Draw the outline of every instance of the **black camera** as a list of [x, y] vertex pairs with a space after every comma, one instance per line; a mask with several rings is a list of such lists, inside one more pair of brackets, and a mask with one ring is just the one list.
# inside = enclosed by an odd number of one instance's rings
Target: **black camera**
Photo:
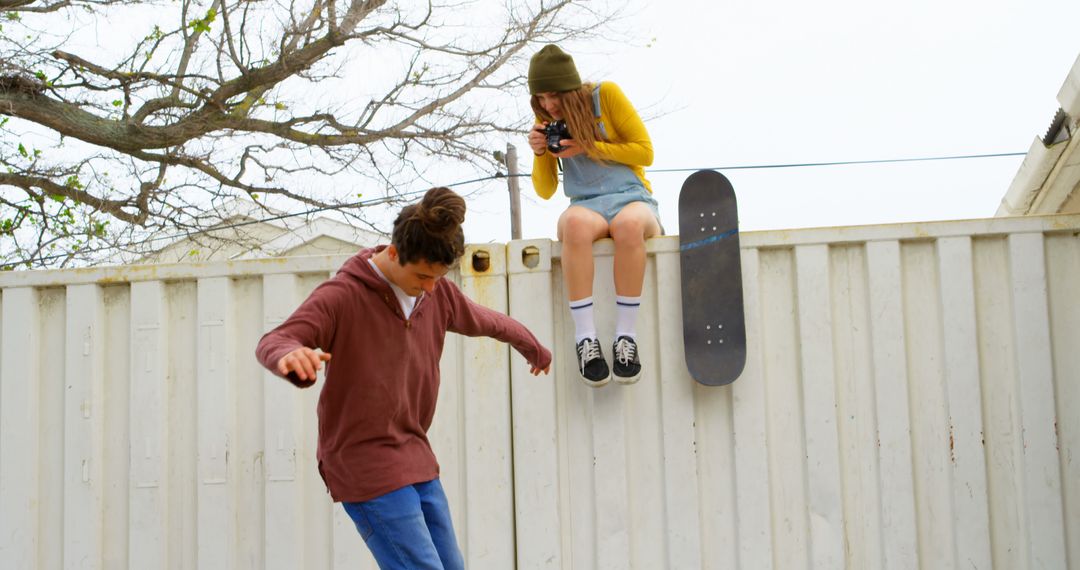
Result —
[[553, 153], [558, 153], [566, 148], [559, 144], [561, 140], [572, 138], [564, 120], [556, 120], [547, 124], [544, 130], [547, 148]]

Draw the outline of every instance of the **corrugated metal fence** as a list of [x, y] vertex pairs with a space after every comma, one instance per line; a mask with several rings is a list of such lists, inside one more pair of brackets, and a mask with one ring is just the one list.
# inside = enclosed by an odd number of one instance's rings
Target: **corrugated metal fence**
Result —
[[[432, 436], [469, 568], [999, 569], [1080, 568], [1080, 340], [1080, 215], [742, 234], [749, 356], [744, 375], [730, 387], [708, 388], [692, 382], [683, 364], [677, 239], [652, 240], [639, 328], [646, 375], [638, 385], [589, 389], [575, 379], [572, 334], [561, 285], [557, 245], [545, 240], [471, 247], [456, 278], [470, 297], [520, 319], [557, 352], [553, 376], [531, 377], [523, 359], [497, 342], [451, 336], [444, 352], [441, 397]], [[338, 256], [222, 263], [0, 274], [0, 568], [262, 568], [301, 569], [374, 568], [361, 540], [342, 510], [331, 505], [314, 468], [316, 389], [300, 391], [264, 372], [251, 355], [258, 336], [281, 320], [344, 260]], [[611, 243], [600, 243], [595, 297], [601, 336], [610, 340], [613, 324]]]

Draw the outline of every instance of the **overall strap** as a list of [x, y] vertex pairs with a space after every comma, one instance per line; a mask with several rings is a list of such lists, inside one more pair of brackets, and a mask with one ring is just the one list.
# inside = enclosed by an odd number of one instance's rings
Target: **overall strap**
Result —
[[594, 115], [597, 120], [601, 117], [600, 90], [601, 83], [597, 83], [593, 90], [592, 94]]
[[592, 95], [593, 103], [594, 117], [597, 121], [599, 131], [603, 140], [609, 140], [604, 123], [600, 119], [602, 114], [601, 110], [600, 95], [600, 89], [601, 83], [597, 83], [593, 90]]

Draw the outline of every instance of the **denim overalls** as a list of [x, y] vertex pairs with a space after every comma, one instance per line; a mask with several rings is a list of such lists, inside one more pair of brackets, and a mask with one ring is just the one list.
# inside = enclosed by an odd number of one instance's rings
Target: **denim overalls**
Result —
[[[631, 202], [640, 201], [650, 208], [659, 223], [658, 204], [633, 171], [625, 165], [614, 162], [597, 162], [583, 154], [562, 159], [564, 192], [570, 199], [572, 205], [582, 206], [601, 214], [609, 223], [622, 208]], [[610, 140], [605, 126], [601, 120], [600, 87], [598, 83], [592, 93], [594, 113], [602, 140]]]

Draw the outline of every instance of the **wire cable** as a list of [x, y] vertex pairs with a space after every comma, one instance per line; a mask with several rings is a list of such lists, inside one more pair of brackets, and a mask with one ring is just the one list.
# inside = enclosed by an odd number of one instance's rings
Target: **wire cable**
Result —
[[975, 159], [1020, 156], [1025, 156], [1027, 152], [1015, 152], [1011, 153], [1001, 153], [947, 156], [864, 160], [804, 163], [726, 166], [706, 168], [687, 168], [653, 169], [645, 171], [649, 173], [672, 172], [687, 172], [701, 170], [738, 170], [791, 168], [835, 166], [913, 162], [942, 161], [947, 160]]

